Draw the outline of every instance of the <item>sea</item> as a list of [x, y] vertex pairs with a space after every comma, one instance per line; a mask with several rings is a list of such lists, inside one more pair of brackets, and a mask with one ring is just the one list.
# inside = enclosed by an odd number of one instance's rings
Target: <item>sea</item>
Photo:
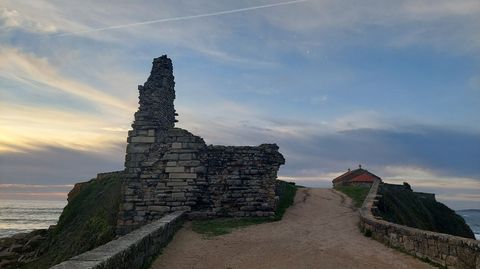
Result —
[[[61, 213], [66, 204], [66, 201], [54, 201], [32, 200], [4, 200], [0, 199], [0, 238], [10, 236], [16, 233], [28, 232], [37, 229], [44, 229], [56, 224]], [[480, 209], [469, 209], [465, 210], [458, 210], [457, 213], [462, 216], [475, 234], [476, 239], [480, 241]]]
[[467, 209], [465, 210], [460, 210], [456, 211], [456, 213], [463, 217], [474, 233], [477, 240], [480, 240], [480, 209]]
[[56, 224], [61, 213], [66, 204], [66, 201], [54, 201], [32, 200], [6, 200], [0, 199], [0, 238], [10, 236], [16, 233], [28, 232], [37, 229], [44, 229]]

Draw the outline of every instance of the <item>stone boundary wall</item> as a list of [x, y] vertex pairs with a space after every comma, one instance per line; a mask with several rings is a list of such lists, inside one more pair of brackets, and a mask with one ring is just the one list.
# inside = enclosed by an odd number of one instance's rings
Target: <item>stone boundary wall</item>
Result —
[[375, 216], [376, 210], [378, 210], [376, 206], [378, 195], [378, 189], [381, 182], [376, 181], [372, 186], [360, 210], [360, 226], [363, 232], [371, 235], [374, 239], [392, 247], [399, 249], [419, 258], [426, 259], [443, 266], [451, 268], [480, 269], [480, 241], [451, 235], [427, 231], [389, 222]]
[[174, 234], [181, 226], [185, 217], [185, 211], [179, 211], [169, 214], [158, 220], [142, 227], [130, 233], [99, 247], [74, 257], [50, 268], [51, 269], [131, 269], [143, 268], [151, 262], [155, 256], [159, 253], [161, 248], [167, 244]]

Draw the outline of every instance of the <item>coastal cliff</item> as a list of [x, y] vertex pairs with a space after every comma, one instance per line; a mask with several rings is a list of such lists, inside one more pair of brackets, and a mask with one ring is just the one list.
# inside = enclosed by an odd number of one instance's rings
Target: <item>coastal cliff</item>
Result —
[[21, 259], [17, 262], [6, 268], [20, 268], [25, 269], [42, 268], [46, 268], [84, 252], [104, 244], [115, 238], [115, 228], [120, 199], [122, 174], [117, 172], [100, 174], [96, 178], [89, 181], [75, 184], [74, 188], [68, 193], [68, 204], [64, 209], [60, 217], [57, 225], [49, 229], [45, 238], [35, 249], [30, 260], [22, 262]]
[[429, 231], [443, 233], [468, 238], [475, 239], [474, 234], [463, 218], [457, 214], [451, 209], [445, 205], [435, 200], [434, 194], [427, 193], [413, 192], [409, 184], [400, 185], [388, 184], [384, 183], [379, 188], [380, 198], [377, 205], [378, 209], [377, 215], [387, 221], [411, 227]]

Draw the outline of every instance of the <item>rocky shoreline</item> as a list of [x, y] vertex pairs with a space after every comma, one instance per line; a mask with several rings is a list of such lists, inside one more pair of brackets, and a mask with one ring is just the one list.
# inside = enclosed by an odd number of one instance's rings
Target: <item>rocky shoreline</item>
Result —
[[36, 260], [38, 256], [42, 253], [40, 246], [47, 238], [49, 231], [54, 228], [52, 226], [48, 229], [40, 229], [36, 230], [26, 233], [19, 233], [8, 237], [0, 238], [0, 268], [17, 268], [22, 265]]

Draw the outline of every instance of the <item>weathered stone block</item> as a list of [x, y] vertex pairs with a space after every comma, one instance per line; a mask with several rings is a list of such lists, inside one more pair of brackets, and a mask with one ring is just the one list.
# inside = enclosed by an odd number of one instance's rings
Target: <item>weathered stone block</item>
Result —
[[175, 143], [172, 143], [172, 148], [175, 149], [181, 149], [182, 147], [182, 143], [177, 142], [173, 142]]
[[133, 209], [134, 207], [133, 203], [123, 203], [122, 207], [124, 211], [125, 210], [128, 211]]
[[185, 167], [181, 166], [174, 166], [170, 167], [166, 167], [165, 170], [166, 173], [184, 173], [185, 171]]
[[173, 198], [185, 198], [185, 193], [183, 192], [179, 192], [177, 193], [172, 193], [171, 196]]
[[167, 182], [167, 186], [172, 187], [184, 187], [185, 185], [185, 188], [188, 184], [187, 182], [183, 181], [176, 181], [172, 182]]
[[176, 153], [168, 153], [164, 155], [162, 159], [172, 161], [178, 160], [178, 154]]
[[198, 160], [188, 160], [190, 161], [180, 160], [182, 161], [178, 161], [178, 165], [185, 166], [197, 166], [201, 165], [201, 162]]
[[170, 207], [166, 206], [148, 206], [148, 210], [150, 211], [159, 212], [166, 212], [170, 211]]
[[179, 154], [179, 158], [177, 159], [182, 160], [190, 160], [194, 159], [194, 155], [191, 153], [181, 153], [183, 154]]
[[197, 174], [195, 173], [170, 173], [169, 176], [170, 179], [195, 179], [197, 176]]
[[143, 136], [139, 136], [135, 137], [131, 137], [131, 142], [134, 143], [154, 143], [155, 141], [155, 137]]

